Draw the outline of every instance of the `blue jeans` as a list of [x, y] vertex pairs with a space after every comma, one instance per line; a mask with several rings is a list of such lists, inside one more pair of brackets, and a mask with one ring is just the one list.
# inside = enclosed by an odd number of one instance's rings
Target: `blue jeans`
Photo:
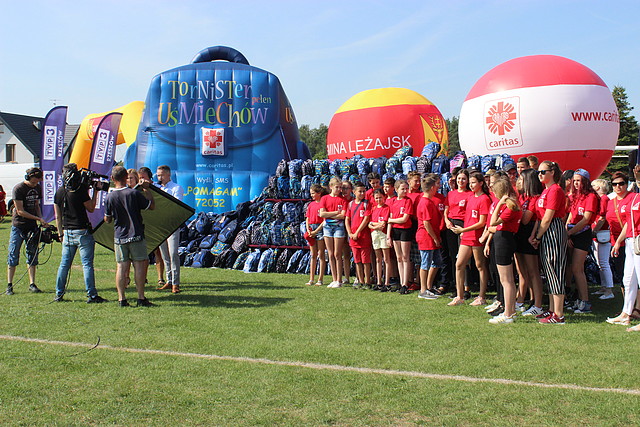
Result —
[[62, 296], [65, 292], [69, 271], [77, 250], [79, 247], [83, 268], [85, 285], [88, 297], [94, 297], [98, 295], [95, 285], [95, 279], [93, 261], [94, 261], [95, 241], [92, 235], [88, 230], [65, 230], [62, 245], [62, 251], [61, 262], [58, 270], [56, 286], [56, 296]]
[[23, 242], [26, 242], [27, 262], [29, 266], [34, 266], [38, 265], [38, 243], [36, 238], [29, 239], [29, 235], [30, 231], [26, 231], [12, 225], [11, 229], [8, 250], [8, 256], [7, 263], [11, 268], [19, 265], [20, 250]]

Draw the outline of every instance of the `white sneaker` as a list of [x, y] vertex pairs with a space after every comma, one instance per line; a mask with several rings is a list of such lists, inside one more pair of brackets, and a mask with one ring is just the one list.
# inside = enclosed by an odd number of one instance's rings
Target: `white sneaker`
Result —
[[500, 302], [497, 300], [496, 300], [491, 304], [486, 306], [485, 309], [487, 312], [492, 311], [500, 306]]
[[428, 290], [427, 289], [424, 293], [420, 293], [418, 294], [418, 298], [425, 299], [433, 300], [434, 299], [438, 299], [439, 296], [435, 294]]
[[338, 281], [333, 281], [335, 282], [330, 282], [332, 283], [328, 285], [328, 288], [341, 288], [342, 286], [342, 284]]
[[494, 324], [509, 324], [514, 322], [514, 319], [515, 315], [510, 316], [508, 317], [503, 313], [501, 314], [496, 316], [490, 319], [489, 318], [489, 323]]
[[609, 291], [609, 293], [604, 293], [598, 298], [601, 300], [615, 299], [615, 295], [612, 293], [614, 292]]
[[532, 305], [530, 308], [522, 313], [522, 316], [537, 316], [544, 313], [544, 311], [543, 309]]
[[525, 309], [524, 304], [520, 303], [516, 303], [515, 311], [521, 313], [525, 311]]

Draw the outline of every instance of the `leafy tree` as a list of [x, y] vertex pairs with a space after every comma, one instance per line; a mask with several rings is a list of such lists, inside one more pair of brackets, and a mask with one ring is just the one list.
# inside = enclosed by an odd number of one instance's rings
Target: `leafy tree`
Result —
[[446, 119], [446, 124], [448, 132], [448, 145], [449, 155], [453, 155], [457, 151], [461, 150], [459, 141], [458, 132], [459, 117], [455, 116]]
[[299, 130], [301, 140], [307, 144], [313, 159], [327, 159], [327, 153], [326, 140], [329, 127], [322, 123], [316, 128], [310, 128], [309, 124], [300, 125]]
[[635, 108], [629, 104], [625, 88], [621, 86], [614, 86], [612, 93], [615, 102], [618, 109], [620, 124], [620, 131], [617, 145], [636, 145], [638, 142], [638, 134], [639, 128], [637, 120], [630, 112]]

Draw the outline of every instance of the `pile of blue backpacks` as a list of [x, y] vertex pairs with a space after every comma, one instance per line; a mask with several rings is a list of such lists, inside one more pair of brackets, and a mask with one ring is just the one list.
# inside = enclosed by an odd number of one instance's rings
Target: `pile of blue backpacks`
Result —
[[410, 171], [441, 174], [442, 193], [446, 195], [451, 172], [458, 167], [477, 169], [484, 173], [491, 169], [504, 169], [507, 164], [515, 162], [506, 154], [467, 157], [464, 152], [457, 152], [452, 156], [439, 155], [440, 145], [431, 141], [423, 149], [419, 156], [414, 157], [412, 147], [401, 147], [392, 157], [365, 158], [359, 154], [349, 159], [329, 161], [325, 159], [307, 160], [296, 159], [280, 161], [274, 174], [258, 198], [238, 204], [235, 210], [219, 214], [202, 212], [182, 227], [179, 251], [182, 266], [197, 268], [230, 268], [250, 272], [309, 273], [310, 255], [304, 236], [306, 211], [310, 200], [310, 189], [313, 184], [328, 186], [330, 179], [335, 176], [353, 183], [361, 182], [368, 187], [367, 175], [371, 172], [379, 173], [383, 182], [390, 177], [397, 179], [406, 179]]

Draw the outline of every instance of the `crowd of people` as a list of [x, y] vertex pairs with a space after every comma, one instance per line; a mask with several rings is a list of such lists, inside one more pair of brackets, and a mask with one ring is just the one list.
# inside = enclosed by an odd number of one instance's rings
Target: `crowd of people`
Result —
[[[131, 264], [134, 268], [134, 279], [137, 295], [137, 305], [147, 307], [155, 305], [145, 297], [145, 287], [149, 262], [141, 212], [155, 207], [153, 192], [148, 189], [153, 185], [181, 200], [183, 196], [183, 189], [171, 180], [171, 170], [167, 165], [158, 166], [156, 173], [157, 181], [152, 183], [152, 171], [145, 167], [135, 170], [116, 166], [112, 169], [111, 178], [115, 186], [106, 196], [104, 204], [104, 222], [114, 223], [114, 248], [116, 264], [116, 285], [119, 306], [130, 307], [126, 297], [126, 289], [129, 285]], [[107, 302], [98, 293], [95, 285], [94, 264], [95, 240], [92, 234], [92, 227], [88, 214], [95, 211], [100, 191], [77, 179], [79, 172], [76, 164], [70, 163], [63, 167], [63, 184], [54, 195], [54, 209], [57, 228], [62, 244], [62, 254], [56, 280], [55, 302], [64, 302], [68, 283], [70, 270], [75, 254], [79, 251], [83, 269], [84, 281], [89, 304]], [[8, 252], [8, 282], [5, 294], [14, 295], [13, 282], [23, 243], [25, 244], [30, 285], [29, 290], [34, 293], [42, 292], [35, 283], [39, 248], [39, 227], [48, 225], [43, 217], [41, 207], [42, 192], [40, 184], [43, 179], [43, 171], [36, 167], [28, 169], [24, 180], [13, 188], [14, 204]], [[165, 240], [156, 252], [155, 262], [158, 273], [158, 290], [167, 290], [176, 293], [180, 293], [180, 263], [178, 254], [179, 230]]]
[[[594, 295], [603, 300], [614, 298], [614, 276], [623, 278], [624, 305], [620, 314], [606, 319], [608, 323], [630, 326], [632, 319], [640, 319], [640, 299], [637, 294], [640, 269], [640, 201], [625, 173], [613, 173], [611, 180], [595, 179], [584, 169], [562, 171], [557, 163], [526, 156], [500, 170], [481, 171], [458, 168], [453, 171], [446, 197], [440, 193], [440, 175], [410, 172], [405, 180], [386, 179], [382, 184], [378, 173], [367, 175], [369, 189], [362, 183], [353, 184], [334, 177], [327, 188], [314, 184], [310, 192], [312, 200], [306, 212], [306, 227], [312, 255], [308, 285], [323, 286], [327, 258], [331, 274], [330, 289], [350, 285], [348, 262], [353, 255], [357, 276], [352, 287], [407, 294], [416, 291], [420, 299], [438, 299], [451, 291], [449, 306], [464, 305], [471, 297], [471, 289], [476, 285], [479, 292], [469, 305], [485, 307], [493, 324], [512, 324], [518, 315], [535, 317], [541, 324], [565, 324], [565, 310], [578, 314], [592, 313], [590, 297]], [[587, 257], [591, 250], [597, 260], [601, 287], [590, 296], [585, 269]], [[492, 304], [486, 299], [490, 282], [496, 287], [497, 294]], [[640, 168], [636, 165], [632, 184], [640, 177]], [[639, 332], [640, 324], [627, 329]]]
[[[404, 294], [416, 292], [420, 299], [437, 299], [451, 292], [449, 306], [465, 305], [477, 287], [478, 293], [469, 305], [485, 307], [493, 324], [512, 324], [518, 315], [536, 317], [541, 324], [564, 324], [566, 309], [581, 314], [592, 312], [591, 296], [604, 300], [614, 298], [614, 277], [622, 277], [624, 303], [620, 314], [607, 318], [608, 323], [630, 326], [633, 319], [640, 319], [640, 299], [638, 292], [640, 263], [640, 200], [635, 181], [640, 179], [640, 165], [633, 169], [634, 180], [621, 172], [614, 173], [610, 180], [592, 179], [585, 169], [561, 171], [557, 163], [524, 156], [501, 170], [480, 171], [461, 168], [453, 170], [446, 196], [440, 194], [440, 174], [410, 172], [406, 180], [382, 179], [374, 172], [367, 176], [369, 186], [333, 178], [327, 188], [314, 183], [306, 215], [306, 235], [312, 255], [308, 285], [324, 286], [324, 271], [331, 271], [330, 289], [350, 284], [350, 261], [352, 256], [357, 274], [352, 287]], [[153, 306], [144, 293], [149, 263], [141, 211], [155, 207], [151, 184], [182, 200], [183, 189], [171, 180], [171, 168], [161, 165], [156, 172], [157, 183], [152, 183], [152, 171], [145, 167], [136, 170], [115, 166], [111, 176], [116, 188], [106, 196], [104, 222], [113, 222], [118, 305], [128, 307], [125, 291], [129, 284], [130, 268], [133, 264], [138, 306]], [[93, 263], [95, 245], [88, 216], [96, 208], [98, 190], [91, 192], [89, 186], [68, 186], [77, 170], [76, 164], [67, 164], [62, 172], [66, 184], [55, 193], [55, 216], [62, 243], [62, 255], [57, 277], [55, 301], [64, 301], [71, 264], [78, 249], [82, 262], [88, 304], [105, 302], [96, 291]], [[31, 167], [22, 182], [13, 189], [14, 205], [8, 253], [8, 295], [14, 294], [13, 281], [23, 242], [25, 242], [31, 293], [41, 292], [35, 282], [38, 253], [37, 243], [30, 237], [39, 225], [46, 225], [40, 209], [42, 170]], [[170, 236], [155, 253], [158, 290], [180, 293], [179, 231]], [[592, 251], [599, 267], [601, 289], [590, 295], [584, 263]], [[496, 296], [490, 304], [486, 294], [490, 283], [496, 288]], [[640, 324], [627, 329], [640, 332]]]

